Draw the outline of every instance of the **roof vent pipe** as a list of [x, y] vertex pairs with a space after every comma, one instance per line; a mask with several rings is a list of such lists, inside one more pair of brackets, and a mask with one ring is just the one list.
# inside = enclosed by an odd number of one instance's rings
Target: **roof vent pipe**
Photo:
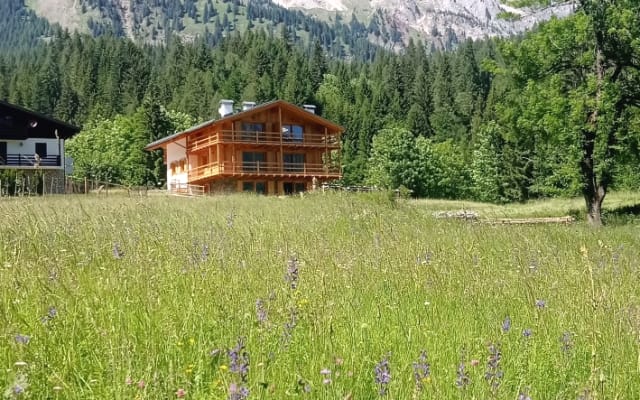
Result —
[[224, 99], [220, 101], [220, 107], [218, 111], [220, 115], [221, 118], [232, 114], [233, 113], [233, 109], [234, 101], [232, 100], [226, 100]]
[[315, 114], [316, 109], [316, 105], [306, 104], [302, 106], [307, 111], [313, 114]]
[[257, 103], [249, 101], [245, 101], [243, 102], [242, 103], [242, 111], [246, 111], [251, 109], [255, 107]]

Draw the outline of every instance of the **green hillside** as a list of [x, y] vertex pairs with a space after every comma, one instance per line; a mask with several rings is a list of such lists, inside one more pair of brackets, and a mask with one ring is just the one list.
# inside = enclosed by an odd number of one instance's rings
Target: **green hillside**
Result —
[[370, 60], [375, 52], [376, 43], [384, 46], [390, 42], [401, 42], [401, 37], [397, 32], [381, 30], [376, 23], [365, 24], [358, 21], [356, 17], [344, 22], [339, 15], [328, 16], [324, 21], [297, 11], [285, 9], [266, 0], [243, 2], [236, 0], [165, 0], [161, 2], [154, 0], [118, 1], [94, 0], [27, 0], [25, 6], [47, 20], [58, 23], [71, 31], [77, 30], [95, 35], [111, 34], [128, 37], [136, 41], [146, 43], [167, 43], [174, 34], [192, 42], [196, 36], [203, 37], [206, 43], [213, 46], [220, 42], [222, 38], [237, 32], [259, 29], [275, 33], [286, 31], [292, 41], [319, 42], [332, 57], [354, 57]]

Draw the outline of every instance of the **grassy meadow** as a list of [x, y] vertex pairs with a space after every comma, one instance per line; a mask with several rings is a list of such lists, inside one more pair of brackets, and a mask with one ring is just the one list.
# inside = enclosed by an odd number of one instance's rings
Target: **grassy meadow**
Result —
[[[505, 207], [433, 201], [391, 201], [383, 194], [311, 194], [304, 197], [279, 198], [239, 195], [204, 198], [94, 196], [0, 199], [0, 399], [245, 399], [320, 399], [551, 399], [639, 399], [640, 395], [640, 239], [636, 219], [627, 217], [596, 231], [581, 222], [569, 225], [504, 226], [433, 218], [435, 210], [470, 208], [488, 216], [564, 215], [583, 203], [557, 201]], [[640, 200], [611, 196], [604, 205], [633, 206]]]

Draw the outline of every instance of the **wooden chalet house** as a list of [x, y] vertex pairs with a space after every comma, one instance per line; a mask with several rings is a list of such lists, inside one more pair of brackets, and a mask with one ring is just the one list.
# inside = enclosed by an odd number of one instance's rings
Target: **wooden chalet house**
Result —
[[200, 189], [206, 192], [253, 192], [265, 194], [289, 194], [312, 189], [313, 185], [341, 178], [341, 168], [339, 162], [340, 136], [344, 129], [340, 126], [315, 114], [315, 105], [302, 108], [281, 100], [258, 105], [252, 102], [242, 102], [242, 110], [233, 113], [233, 101], [222, 99], [219, 111], [221, 118], [207, 122], [156, 141], [146, 146], [149, 151], [160, 149], [164, 150], [164, 161], [167, 166], [167, 189], [173, 193], [183, 193]]
[[0, 171], [20, 171], [23, 177], [30, 177], [43, 180], [49, 190], [63, 194], [65, 186], [65, 152], [64, 141], [79, 132], [79, 128], [41, 114], [0, 100]]

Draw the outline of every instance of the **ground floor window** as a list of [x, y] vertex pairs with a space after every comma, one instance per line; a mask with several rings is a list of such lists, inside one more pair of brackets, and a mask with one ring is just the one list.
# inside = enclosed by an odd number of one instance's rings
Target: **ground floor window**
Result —
[[243, 192], [253, 192], [261, 194], [266, 194], [267, 192], [267, 183], [262, 181], [246, 181], [242, 182], [242, 188]]
[[284, 182], [283, 185], [283, 189], [285, 194], [292, 194], [296, 193], [303, 192], [306, 190], [306, 184], [303, 182]]

